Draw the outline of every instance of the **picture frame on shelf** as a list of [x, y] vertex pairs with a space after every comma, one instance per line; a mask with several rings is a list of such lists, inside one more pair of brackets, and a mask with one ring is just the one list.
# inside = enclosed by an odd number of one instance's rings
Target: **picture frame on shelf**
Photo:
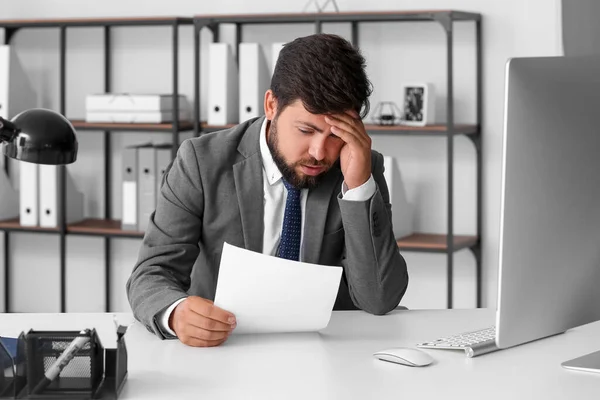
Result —
[[403, 125], [423, 127], [435, 123], [435, 87], [432, 83], [424, 82], [415, 82], [411, 83], [404, 83], [401, 88], [402, 98], [402, 115], [400, 123]]

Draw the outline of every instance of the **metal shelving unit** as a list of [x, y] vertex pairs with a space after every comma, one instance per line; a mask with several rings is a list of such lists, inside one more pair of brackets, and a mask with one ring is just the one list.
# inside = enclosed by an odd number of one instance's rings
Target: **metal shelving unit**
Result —
[[[172, 157], [175, 157], [179, 141], [179, 132], [193, 130], [193, 122], [175, 120], [171, 123], [155, 124], [106, 124], [90, 123], [73, 119], [71, 122], [78, 132], [87, 131], [99, 131], [104, 133], [104, 168], [105, 202], [104, 219], [88, 219], [68, 226], [63, 219], [57, 228], [48, 228], [21, 226], [18, 218], [0, 222], [0, 230], [4, 231], [5, 293], [5, 311], [10, 313], [10, 293], [9, 289], [10, 275], [10, 232], [25, 232], [42, 233], [59, 235], [60, 277], [60, 312], [66, 312], [66, 235], [83, 235], [105, 237], [105, 310], [110, 312], [110, 260], [111, 238], [143, 238], [143, 232], [120, 230], [121, 221], [112, 219], [111, 196], [111, 131], [152, 132], [171, 132], [173, 146]], [[20, 20], [0, 20], [0, 28], [5, 28], [5, 44], [9, 44], [15, 33], [21, 29], [40, 28], [55, 28], [59, 30], [59, 49], [60, 55], [59, 78], [59, 112], [65, 116], [66, 88], [66, 32], [68, 28], [87, 27], [103, 27], [104, 49], [104, 92], [111, 92], [111, 29], [115, 27], [134, 27], [163, 26], [172, 28], [172, 61], [173, 71], [172, 80], [174, 100], [174, 115], [179, 115], [178, 90], [179, 26], [193, 24], [193, 18], [167, 17], [144, 17], [142, 18], [99, 18], [75, 19]], [[62, 208], [62, 215], [65, 216], [65, 166], [61, 166], [59, 177], [59, 203]], [[8, 173], [8, 162], [4, 168]]]
[[[447, 64], [447, 122], [443, 125], [431, 125], [422, 127], [365, 125], [370, 135], [384, 134], [422, 136], [438, 136], [447, 138], [447, 174], [448, 184], [447, 203], [448, 215], [446, 235], [418, 233], [397, 240], [399, 248], [405, 251], [430, 252], [446, 254], [447, 263], [447, 308], [453, 308], [453, 254], [459, 250], [468, 249], [474, 254], [476, 266], [476, 299], [477, 307], [481, 307], [481, 294], [482, 256], [481, 252], [482, 190], [482, 137], [481, 132], [482, 104], [481, 14], [449, 10], [427, 10], [423, 11], [357, 12], [323, 13], [219, 15], [199, 15], [194, 17], [195, 35], [195, 80], [194, 134], [197, 136], [203, 133], [215, 131], [232, 126], [210, 126], [200, 120], [200, 47], [199, 34], [204, 29], [209, 29], [212, 33], [214, 42], [219, 42], [219, 25], [224, 24], [233, 24], [236, 28], [236, 47], [243, 39], [243, 28], [247, 25], [282, 24], [314, 24], [316, 34], [322, 31], [322, 24], [331, 22], [351, 24], [352, 43], [358, 45], [360, 23], [389, 22], [434, 22], [440, 24], [446, 34]], [[476, 123], [472, 125], [454, 124], [453, 38], [454, 22], [466, 22], [475, 23], [476, 69]], [[454, 154], [454, 139], [455, 135], [464, 135], [472, 141], [476, 150], [477, 176], [477, 232], [475, 236], [459, 236], [454, 234], [453, 202]]]
[[[363, 22], [392, 22], [429, 21], [439, 23], [445, 29], [447, 49], [448, 98], [447, 103], [448, 117], [445, 125], [432, 125], [421, 128], [415, 127], [366, 125], [370, 134], [384, 134], [445, 137], [447, 141], [448, 159], [448, 230], [446, 235], [420, 233], [398, 239], [399, 248], [406, 251], [443, 253], [447, 255], [448, 308], [452, 308], [453, 252], [464, 249], [470, 249], [476, 258], [477, 306], [481, 306], [481, 164], [481, 14], [445, 10], [433, 11], [330, 13], [267, 14], [194, 16], [190, 18], [170, 17], [59, 19], [37, 20], [0, 20], [0, 27], [5, 29], [5, 43], [9, 44], [15, 33], [21, 29], [38, 28], [55, 28], [59, 29], [60, 75], [59, 112], [65, 115], [66, 87], [66, 29], [80, 27], [104, 27], [104, 91], [111, 92], [111, 28], [122, 26], [164, 26], [172, 28], [172, 46], [174, 115], [178, 115], [178, 49], [179, 39], [178, 28], [182, 25], [194, 25], [194, 75], [195, 79], [194, 96], [194, 121], [175, 121], [171, 124], [99, 124], [76, 120], [71, 121], [78, 132], [95, 131], [104, 133], [105, 208], [103, 219], [89, 218], [74, 224], [66, 224], [63, 219], [57, 228], [26, 227], [19, 224], [19, 218], [0, 222], [0, 230], [4, 231], [5, 293], [6, 312], [10, 312], [10, 236], [10, 232], [29, 232], [59, 235], [61, 312], [66, 311], [66, 235], [73, 235], [105, 237], [105, 297], [106, 311], [110, 311], [110, 252], [111, 238], [143, 238], [144, 232], [122, 230], [120, 221], [112, 219], [111, 198], [111, 131], [146, 132], [171, 132], [173, 144], [172, 157], [176, 155], [180, 132], [191, 131], [197, 136], [203, 133], [219, 130], [230, 126], [210, 126], [200, 120], [200, 33], [205, 27], [212, 31], [214, 42], [219, 40], [219, 25], [224, 23], [235, 24], [237, 28], [236, 40], [238, 44], [243, 40], [243, 25], [258, 24], [299, 23], [314, 24], [316, 32], [321, 32], [323, 22], [347, 22], [351, 24], [353, 43], [358, 44], [359, 25]], [[477, 76], [477, 122], [473, 125], [454, 124], [453, 113], [453, 87], [452, 42], [453, 24], [458, 21], [472, 21], [476, 24]], [[465, 135], [474, 143], [477, 154], [477, 236], [456, 236], [453, 231], [453, 140], [456, 135]], [[64, 216], [65, 200], [64, 195], [65, 169], [64, 165], [59, 176], [59, 200]], [[8, 173], [8, 162], [4, 168]]]

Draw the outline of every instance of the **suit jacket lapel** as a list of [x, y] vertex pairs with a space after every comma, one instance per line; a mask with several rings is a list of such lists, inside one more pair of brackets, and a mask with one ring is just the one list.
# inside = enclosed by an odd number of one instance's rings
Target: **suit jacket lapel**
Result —
[[244, 240], [246, 249], [262, 253], [264, 224], [264, 215], [263, 204], [264, 200], [263, 185], [262, 162], [259, 143], [259, 137], [260, 131], [264, 118], [258, 118], [247, 130], [237, 149], [245, 158], [233, 166], [236, 191], [240, 212]]
[[314, 189], [309, 191], [307, 199], [305, 214], [305, 226], [303, 238], [303, 244], [304, 248], [303, 261], [318, 264], [320, 254], [330, 200], [334, 193], [337, 195], [341, 189], [341, 182], [343, 178], [337, 162], [331, 169], [323, 179], [319, 186]]

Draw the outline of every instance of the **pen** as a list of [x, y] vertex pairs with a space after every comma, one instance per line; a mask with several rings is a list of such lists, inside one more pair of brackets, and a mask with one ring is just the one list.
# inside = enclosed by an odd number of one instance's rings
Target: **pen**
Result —
[[44, 378], [35, 386], [31, 393], [32, 394], [38, 394], [45, 390], [49, 384], [53, 381], [73, 358], [79, 350], [81, 350], [90, 340], [88, 328], [80, 331], [80, 335], [89, 335], [87, 336], [80, 336], [76, 337], [49, 368], [44, 374]]

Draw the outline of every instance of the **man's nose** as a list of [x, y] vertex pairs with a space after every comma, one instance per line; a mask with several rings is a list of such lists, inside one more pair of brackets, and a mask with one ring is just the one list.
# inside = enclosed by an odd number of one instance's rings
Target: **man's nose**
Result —
[[325, 142], [328, 135], [315, 135], [311, 141], [309, 149], [309, 155], [318, 161], [324, 160], [325, 154]]

